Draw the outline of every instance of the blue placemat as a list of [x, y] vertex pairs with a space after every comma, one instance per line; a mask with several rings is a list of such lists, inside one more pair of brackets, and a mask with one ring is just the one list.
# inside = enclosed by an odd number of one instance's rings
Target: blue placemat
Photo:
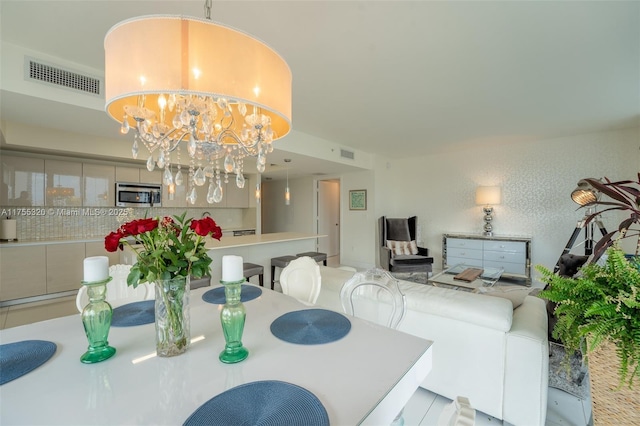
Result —
[[327, 343], [341, 339], [350, 331], [351, 325], [350, 321], [343, 315], [333, 311], [322, 309], [308, 309], [299, 311], [290, 312], [279, 317], [271, 325], [271, 332], [277, 337], [285, 341], [298, 344], [310, 345]]
[[28, 373], [40, 366], [50, 359], [57, 350], [57, 345], [53, 342], [38, 340], [27, 340], [18, 342], [0, 345], [0, 385], [7, 383]]
[[143, 301], [135, 302], [124, 305], [113, 309], [111, 325], [115, 327], [127, 327], [147, 324], [155, 322], [155, 300], [145, 300]]
[[[226, 299], [223, 286], [209, 290], [202, 295], [202, 299], [206, 302], [214, 304], [224, 304], [226, 301]], [[246, 302], [254, 299], [258, 297], [262, 294], [262, 288], [252, 285], [247, 285], [243, 284], [241, 287], [241, 302]]]
[[317, 397], [307, 390], [296, 385], [279, 381], [260, 381], [237, 386], [209, 400], [201, 406], [185, 421], [184, 425], [192, 426], [203, 425], [251, 425], [272, 426], [290, 425], [325, 426], [329, 425], [329, 419], [326, 410]]

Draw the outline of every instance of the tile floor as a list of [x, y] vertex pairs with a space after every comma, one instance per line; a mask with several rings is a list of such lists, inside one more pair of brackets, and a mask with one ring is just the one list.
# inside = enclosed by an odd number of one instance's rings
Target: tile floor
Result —
[[[590, 420], [591, 412], [591, 399], [581, 400], [567, 393], [554, 388], [549, 388], [548, 395], [548, 403], [546, 421], [546, 426], [582, 426], [593, 425]], [[439, 417], [446, 406], [452, 401], [424, 389], [419, 388], [404, 408], [404, 426], [437, 426]], [[481, 412], [477, 412], [475, 426], [509, 425], [510, 424]]]
[[[546, 426], [584, 426], [591, 425], [591, 399], [582, 400], [555, 388], [549, 388]], [[13, 327], [34, 322], [77, 313], [74, 296], [60, 299], [43, 310], [43, 302], [0, 308], [0, 329]], [[452, 401], [424, 389], [419, 388], [407, 404], [404, 411], [404, 426], [427, 426], [436, 425], [444, 407]], [[500, 420], [480, 412], [476, 412], [476, 426], [509, 425]], [[335, 267], [340, 265], [337, 258], [328, 258], [328, 266]]]

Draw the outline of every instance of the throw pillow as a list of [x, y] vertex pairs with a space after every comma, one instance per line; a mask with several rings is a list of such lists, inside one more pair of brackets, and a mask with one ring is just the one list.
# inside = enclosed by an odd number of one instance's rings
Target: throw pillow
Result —
[[410, 251], [411, 252], [407, 254], [417, 255], [418, 253], [418, 249], [417, 244], [415, 240], [411, 240], [409, 245]]
[[511, 301], [514, 309], [518, 307], [523, 303], [525, 298], [532, 290], [532, 288], [515, 285], [513, 286], [504, 286], [480, 287], [474, 291], [477, 293], [489, 296], [505, 298]]
[[395, 255], [395, 251], [396, 241], [391, 240], [387, 240], [386, 245], [389, 250], [390, 250], [391, 256], [392, 257], [396, 256]]
[[403, 242], [401, 241], [387, 240], [387, 247], [390, 249], [392, 257], [394, 257], [398, 255], [403, 255], [404, 251]]
[[391, 250], [392, 256], [409, 255], [418, 253], [417, 245], [415, 241], [399, 241], [387, 240], [387, 247]]

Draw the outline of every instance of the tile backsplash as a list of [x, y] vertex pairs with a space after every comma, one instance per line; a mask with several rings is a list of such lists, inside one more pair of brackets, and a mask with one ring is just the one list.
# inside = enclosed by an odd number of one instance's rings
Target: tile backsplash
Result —
[[[109, 233], [116, 230], [121, 224], [137, 218], [181, 215], [185, 208], [130, 208], [84, 207], [35, 207], [31, 206], [5, 208], [1, 215], [0, 219], [4, 219], [9, 216], [16, 219], [17, 241], [68, 239], [84, 239], [103, 238]], [[208, 212], [222, 229], [256, 229], [255, 213], [247, 212], [254, 209], [239, 209], [192, 208], [186, 209], [188, 216], [199, 218]]]

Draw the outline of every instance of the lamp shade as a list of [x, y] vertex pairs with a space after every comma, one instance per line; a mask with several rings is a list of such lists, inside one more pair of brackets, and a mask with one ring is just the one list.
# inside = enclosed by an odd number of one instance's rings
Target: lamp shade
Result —
[[501, 200], [501, 188], [496, 186], [479, 186], [476, 190], [476, 204], [481, 205], [495, 205], [500, 204]]

